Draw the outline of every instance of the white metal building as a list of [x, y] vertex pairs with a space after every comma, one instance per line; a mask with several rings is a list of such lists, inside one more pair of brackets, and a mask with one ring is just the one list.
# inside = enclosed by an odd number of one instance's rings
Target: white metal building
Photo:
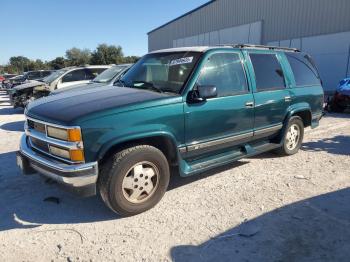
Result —
[[240, 43], [262, 44], [297, 48], [312, 55], [317, 63], [324, 83], [325, 91], [334, 90], [341, 79], [350, 76], [350, 0], [213, 0], [155, 29], [148, 33], [149, 51], [165, 48], [200, 45], [210, 45]]

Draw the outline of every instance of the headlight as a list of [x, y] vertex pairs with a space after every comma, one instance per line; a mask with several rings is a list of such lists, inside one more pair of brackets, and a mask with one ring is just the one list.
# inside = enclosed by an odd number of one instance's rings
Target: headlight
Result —
[[67, 159], [70, 159], [70, 155], [69, 150], [64, 149], [50, 145], [49, 148], [51, 154]]
[[54, 146], [50, 145], [49, 148], [51, 154], [63, 158], [73, 161], [84, 161], [84, 154], [82, 149], [75, 149], [67, 150], [69, 149], [64, 149]]
[[47, 135], [50, 137], [66, 141], [75, 142], [83, 141], [82, 140], [81, 132], [80, 128], [65, 129], [54, 127], [48, 126], [47, 129]]
[[47, 89], [46, 85], [38, 85], [40, 86], [35, 86], [33, 90], [36, 91], [46, 91]]

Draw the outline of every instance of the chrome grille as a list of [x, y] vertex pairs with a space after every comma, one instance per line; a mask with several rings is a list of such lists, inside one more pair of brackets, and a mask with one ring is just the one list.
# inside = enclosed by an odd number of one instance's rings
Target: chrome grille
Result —
[[49, 149], [50, 145], [60, 148], [69, 150], [70, 149], [82, 149], [83, 145], [81, 141], [79, 142], [69, 142], [49, 137], [47, 134], [47, 127], [50, 126], [64, 129], [73, 128], [78, 128], [76, 127], [69, 127], [61, 126], [54, 124], [47, 123], [42, 121], [31, 118], [26, 117], [25, 127], [25, 131], [29, 141], [29, 145], [32, 149], [40, 152], [52, 157], [71, 164], [76, 164], [80, 162], [74, 162], [64, 158], [51, 154]]
[[49, 153], [49, 150], [48, 143], [47, 143], [44, 141], [42, 141], [33, 137], [30, 137], [30, 140], [33, 146], [38, 149], [47, 153]]
[[39, 123], [29, 119], [27, 121], [28, 127], [42, 133], [46, 133], [46, 129], [45, 124]]

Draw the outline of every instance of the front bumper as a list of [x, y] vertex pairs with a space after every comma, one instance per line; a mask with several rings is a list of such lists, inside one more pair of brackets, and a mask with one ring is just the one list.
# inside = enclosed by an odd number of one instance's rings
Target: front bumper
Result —
[[82, 196], [91, 196], [96, 194], [96, 184], [98, 176], [98, 163], [96, 162], [72, 165], [63, 163], [35, 151], [28, 146], [27, 140], [27, 136], [24, 134], [21, 139], [20, 145], [20, 149], [17, 153], [17, 163], [24, 174], [29, 174], [35, 171], [57, 182], [62, 185], [67, 189]]

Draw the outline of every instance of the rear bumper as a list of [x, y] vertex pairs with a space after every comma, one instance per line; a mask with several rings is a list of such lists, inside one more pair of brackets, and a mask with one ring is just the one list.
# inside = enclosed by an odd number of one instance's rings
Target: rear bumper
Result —
[[35, 171], [57, 182], [62, 185], [67, 189], [82, 196], [90, 196], [96, 194], [96, 184], [98, 176], [98, 163], [96, 162], [72, 165], [63, 163], [39, 153], [38, 153], [30, 148], [27, 143], [27, 136], [23, 134], [20, 144], [20, 149], [17, 153], [17, 162], [23, 173], [26, 174], [32, 173]]

